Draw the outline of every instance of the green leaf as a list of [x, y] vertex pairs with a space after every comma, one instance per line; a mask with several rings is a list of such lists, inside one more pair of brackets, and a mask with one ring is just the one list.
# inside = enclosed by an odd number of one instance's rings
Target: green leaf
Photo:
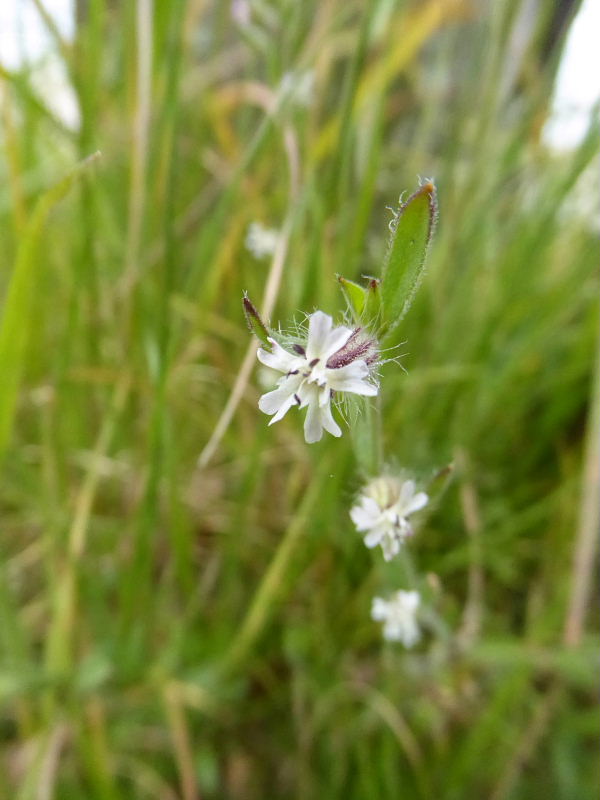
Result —
[[433, 232], [437, 215], [436, 191], [433, 183], [429, 181], [424, 184], [400, 206], [392, 223], [392, 233], [383, 269], [382, 282], [383, 317], [383, 332], [388, 332], [397, 326], [409, 309], [424, 273], [425, 261], [429, 243]]
[[4, 453], [11, 433], [27, 345], [33, 324], [32, 313], [34, 295], [38, 284], [37, 280], [39, 265], [37, 254], [47, 218], [54, 207], [66, 194], [75, 180], [100, 154], [96, 153], [80, 163], [64, 178], [45, 192], [39, 199], [26, 226], [19, 244], [15, 265], [7, 291], [0, 327], [0, 368], [2, 372], [2, 383], [0, 391], [0, 458]]
[[337, 278], [348, 304], [353, 311], [357, 319], [362, 315], [365, 305], [367, 290], [354, 282], [347, 279], [338, 274]]
[[374, 331], [379, 328], [381, 322], [382, 310], [382, 301], [381, 282], [373, 277], [369, 282], [366, 292], [366, 298], [364, 310], [362, 317], [364, 324]]
[[244, 312], [250, 331], [256, 336], [266, 349], [270, 351], [272, 346], [269, 340], [270, 333], [259, 314], [256, 308], [247, 295], [246, 293], [243, 298], [243, 306]]

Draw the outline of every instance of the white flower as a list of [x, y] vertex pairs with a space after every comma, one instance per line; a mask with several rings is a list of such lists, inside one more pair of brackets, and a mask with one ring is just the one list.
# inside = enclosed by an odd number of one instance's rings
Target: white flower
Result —
[[416, 619], [416, 615], [420, 600], [420, 594], [416, 591], [407, 591], [399, 590], [392, 595], [388, 601], [376, 596], [372, 601], [371, 616], [373, 620], [383, 622], [383, 637], [389, 641], [400, 641], [408, 648], [412, 647], [420, 638], [420, 632]]
[[398, 552], [405, 539], [414, 533], [408, 519], [411, 514], [423, 508], [428, 503], [428, 496], [423, 492], [415, 492], [415, 482], [411, 480], [401, 480], [392, 476], [381, 476], [370, 482], [362, 491], [358, 499], [358, 504], [351, 509], [350, 516], [358, 531], [366, 531], [364, 542], [368, 548], [372, 548], [381, 545], [385, 561], [390, 561]]
[[304, 427], [305, 439], [309, 444], [321, 440], [323, 428], [336, 437], [341, 436], [341, 430], [333, 418], [330, 405], [333, 392], [346, 392], [368, 396], [376, 396], [379, 387], [365, 379], [370, 375], [370, 366], [376, 358], [373, 341], [361, 336], [361, 328], [353, 330], [344, 326], [332, 328], [332, 317], [318, 310], [309, 317], [308, 339], [305, 346], [294, 344], [292, 353], [281, 347], [274, 339], [269, 338], [272, 350], [259, 349], [257, 355], [260, 362], [284, 374], [278, 381], [278, 388], [262, 396], [259, 401], [260, 411], [273, 416], [269, 424], [279, 421], [294, 404], [302, 408], [308, 406]]
[[248, 251], [257, 259], [262, 259], [273, 255], [277, 246], [279, 235], [279, 231], [267, 228], [258, 222], [253, 222], [249, 225], [245, 240], [245, 245]]
[[315, 72], [312, 70], [286, 72], [282, 77], [278, 89], [278, 94], [281, 102], [286, 101], [290, 101], [300, 107], [310, 107], [314, 96]]

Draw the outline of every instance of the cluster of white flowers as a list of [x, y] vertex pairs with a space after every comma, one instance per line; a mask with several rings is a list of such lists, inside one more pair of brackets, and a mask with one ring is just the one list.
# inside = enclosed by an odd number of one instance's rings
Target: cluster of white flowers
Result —
[[[282, 374], [275, 389], [261, 396], [258, 404], [261, 411], [272, 416], [269, 425], [281, 420], [291, 407], [307, 408], [304, 426], [305, 439], [309, 443], [320, 441], [324, 429], [337, 438], [342, 432], [332, 415], [331, 402], [335, 394], [348, 393], [371, 397], [378, 394], [378, 386], [373, 375], [373, 366], [378, 360], [377, 343], [359, 327], [333, 326], [332, 318], [319, 310], [308, 317], [308, 333], [306, 339], [289, 345], [289, 349], [282, 347], [268, 332], [249, 300], [245, 297], [244, 304], [250, 323], [262, 329], [262, 339], [269, 344], [257, 350], [257, 357], [262, 364]], [[415, 481], [387, 474], [374, 478], [363, 487], [349, 513], [356, 529], [364, 535], [364, 543], [370, 548], [381, 546], [384, 559], [388, 561], [397, 556], [406, 539], [414, 533], [408, 518], [427, 504], [429, 498], [425, 492], [417, 491]], [[374, 597], [371, 613], [373, 620], [384, 622], [383, 637], [391, 641], [399, 641], [409, 648], [419, 640], [420, 634], [416, 616], [420, 601], [419, 592], [398, 590], [387, 601], [380, 597]]]
[[258, 222], [252, 222], [248, 227], [245, 242], [246, 249], [257, 259], [263, 259], [271, 256], [274, 254], [280, 235], [278, 230], [267, 228]]
[[[369, 549], [381, 545], [385, 561], [389, 561], [399, 553], [403, 544], [414, 532], [408, 519], [410, 515], [424, 508], [428, 501], [427, 493], [421, 491], [417, 492], [415, 481], [411, 479], [404, 480], [392, 475], [382, 475], [370, 481], [360, 492], [357, 503], [350, 511], [351, 518], [359, 532], [364, 533], [364, 543]], [[407, 647], [411, 647], [420, 637], [416, 616], [420, 600], [419, 592], [399, 590], [387, 601], [379, 597], [374, 598], [371, 613], [372, 619], [384, 622], [383, 637], [390, 641], [400, 641]]]
[[408, 591], [400, 590], [392, 594], [388, 601], [378, 597], [373, 598], [371, 613], [372, 620], [383, 622], [383, 637], [389, 641], [400, 641], [408, 648], [412, 647], [420, 638], [420, 632], [416, 619], [416, 615], [420, 602], [420, 594], [416, 591]]
[[353, 330], [344, 326], [332, 327], [332, 317], [318, 310], [309, 317], [308, 336], [305, 344], [294, 344], [291, 352], [283, 348], [272, 337], [268, 339], [272, 350], [260, 348], [257, 355], [261, 363], [284, 374], [279, 380], [276, 389], [263, 395], [258, 402], [260, 410], [272, 416], [269, 425], [281, 420], [292, 406], [296, 405], [300, 408], [308, 407], [304, 427], [305, 440], [309, 443], [320, 441], [324, 429], [336, 437], [341, 436], [341, 430], [333, 417], [330, 404], [334, 393], [346, 392], [366, 396], [376, 396], [379, 388], [367, 379], [371, 376], [371, 366], [377, 358], [373, 340], [362, 335], [362, 331], [359, 327]]
[[428, 496], [423, 492], [417, 492], [414, 480], [402, 480], [392, 475], [385, 475], [374, 479], [363, 488], [358, 498], [358, 503], [350, 510], [350, 516], [358, 531], [365, 532], [364, 541], [367, 547], [373, 548], [380, 544], [386, 562], [399, 553], [401, 546], [409, 536], [413, 535], [413, 529], [408, 520], [409, 516], [424, 507], [428, 501]]

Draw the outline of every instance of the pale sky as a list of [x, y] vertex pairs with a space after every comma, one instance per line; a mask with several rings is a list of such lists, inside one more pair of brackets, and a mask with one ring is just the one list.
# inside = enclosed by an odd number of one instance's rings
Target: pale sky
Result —
[[[24, 61], [33, 60], [48, 50], [51, 42], [39, 14], [31, 0], [0, 0], [0, 63], [10, 69], [16, 68]], [[71, 38], [74, 30], [73, 0], [45, 0], [44, 6], [65, 38]]]
[[576, 146], [582, 139], [589, 124], [590, 111], [600, 98], [600, 0], [585, 0], [573, 24], [566, 45], [555, 88], [553, 108], [553, 117], [546, 126], [545, 139], [550, 145], [559, 149], [565, 149]]

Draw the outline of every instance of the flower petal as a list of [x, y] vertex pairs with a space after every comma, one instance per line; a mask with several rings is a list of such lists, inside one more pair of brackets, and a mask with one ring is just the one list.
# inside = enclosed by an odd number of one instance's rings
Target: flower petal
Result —
[[364, 395], [375, 396], [378, 392], [378, 388], [374, 385], [363, 379], [369, 375], [369, 368], [363, 360], [359, 360], [340, 368], [327, 369], [326, 373], [328, 386], [335, 390], [343, 392], [350, 392]]
[[312, 443], [319, 441], [322, 437], [323, 427], [322, 428], [321, 417], [319, 407], [316, 403], [309, 403], [304, 425], [305, 442]]
[[404, 514], [408, 515], [420, 510], [427, 504], [429, 499], [427, 494], [423, 492], [419, 492], [413, 497], [404, 510]]
[[317, 358], [325, 364], [329, 357], [343, 347], [352, 334], [352, 330], [344, 326], [332, 327], [332, 318], [323, 312], [317, 311], [310, 316], [308, 338], [306, 350], [306, 358], [309, 363]]
[[318, 393], [318, 404], [322, 407], [330, 404], [331, 398], [331, 390], [327, 384], [323, 387], [319, 388]]
[[334, 436], [339, 437], [343, 434], [339, 426], [333, 418], [330, 404], [329, 403], [325, 406], [321, 406], [320, 411], [321, 419], [321, 423], [324, 429]]
[[361, 506], [355, 506], [350, 511], [350, 516], [355, 526], [359, 531], [366, 530], [370, 530], [373, 526], [375, 521], [373, 519]]
[[372, 601], [371, 616], [373, 620], [378, 621], [382, 621], [386, 619], [388, 612], [388, 603], [382, 598], [378, 597], [374, 597]]
[[[261, 396], [258, 405], [260, 410], [267, 414], [276, 414], [284, 404], [287, 411], [295, 401], [294, 396], [296, 390], [301, 379], [301, 376], [290, 376], [282, 380], [278, 388]], [[282, 415], [277, 418], [280, 419]]]
[[328, 368], [328, 380], [343, 380], [351, 378], [358, 379], [366, 377], [369, 373], [369, 369], [366, 363], [363, 359], [357, 359], [357, 360], [343, 366], [335, 368]]
[[390, 534], [384, 536], [381, 543], [384, 559], [386, 562], [391, 560], [400, 552], [400, 542], [398, 538]]
[[377, 527], [370, 530], [367, 535], [362, 539], [367, 548], [371, 549], [375, 547], [381, 543], [384, 533], [384, 531], [380, 528]]
[[396, 595], [396, 602], [401, 603], [404, 608], [412, 612], [416, 611], [420, 603], [420, 597], [419, 592], [414, 590], [410, 591], [399, 590]]
[[332, 324], [332, 318], [328, 315], [321, 311], [317, 311], [309, 316], [309, 328], [307, 345], [306, 350], [306, 360], [309, 362], [315, 359], [322, 357], [322, 349], [331, 330]]
[[344, 326], [338, 326], [329, 333], [324, 342], [321, 352], [321, 358], [326, 362], [332, 355], [340, 350], [346, 343], [352, 334], [352, 330]]
[[269, 422], [269, 426], [281, 420], [285, 415], [290, 408], [297, 403], [295, 396], [293, 394], [288, 396], [282, 404], [279, 409], [274, 415]]
[[406, 515], [404, 509], [412, 500], [415, 490], [415, 480], [410, 479], [403, 482], [399, 495], [399, 498], [396, 505], [397, 505], [398, 512], [402, 516]]
[[350, 514], [352, 520], [359, 531], [373, 529], [378, 523], [381, 516], [381, 511], [375, 500], [371, 498], [362, 496], [360, 504], [355, 506], [351, 509]]
[[319, 394], [319, 390], [317, 386], [309, 383], [301, 377], [301, 383], [296, 392], [301, 399], [300, 408], [303, 408], [310, 404], [318, 405]]
[[336, 391], [353, 393], [365, 396], [376, 396], [378, 393], [378, 387], [364, 380], [356, 379], [348, 379], [338, 382], [334, 379], [330, 380], [328, 374], [328, 385]]
[[260, 362], [269, 367], [285, 373], [296, 369], [303, 360], [296, 355], [290, 353], [279, 345], [275, 340], [269, 337], [269, 341], [274, 349], [270, 352], [260, 347], [257, 352], [257, 357]]

